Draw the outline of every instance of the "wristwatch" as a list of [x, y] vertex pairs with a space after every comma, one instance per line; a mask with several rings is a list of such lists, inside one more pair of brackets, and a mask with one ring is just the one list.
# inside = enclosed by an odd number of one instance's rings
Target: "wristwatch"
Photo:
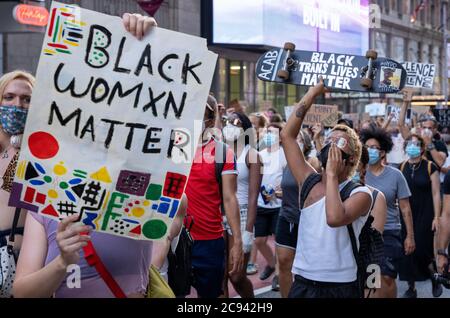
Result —
[[438, 255], [440, 255], [448, 257], [447, 250], [445, 249], [438, 249], [437, 252]]
[[430, 142], [432, 143], [429, 143], [426, 147], [426, 149], [429, 151], [433, 151], [431, 150], [435, 149], [435, 147], [434, 143]]

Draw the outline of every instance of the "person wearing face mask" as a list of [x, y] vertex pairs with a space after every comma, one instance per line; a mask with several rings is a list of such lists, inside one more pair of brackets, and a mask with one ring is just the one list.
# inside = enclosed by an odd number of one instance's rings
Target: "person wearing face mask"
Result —
[[[448, 151], [446, 145], [440, 138], [438, 131], [438, 122], [434, 116], [427, 114], [420, 118], [419, 122], [420, 126], [420, 134], [424, 141], [426, 151], [425, 153], [427, 160], [434, 162], [440, 170], [443, 166], [448, 156]], [[405, 140], [409, 137], [410, 131], [408, 127], [405, 123], [406, 111], [412, 99], [412, 91], [404, 91], [404, 97], [399, 118], [399, 126], [402, 136]]]
[[[413, 226], [409, 199], [411, 193], [406, 180], [402, 173], [397, 169], [383, 164], [383, 160], [388, 152], [392, 150], [393, 144], [390, 134], [385, 130], [379, 127], [370, 129], [363, 129], [360, 133], [361, 140], [368, 149], [369, 157], [369, 167], [366, 176], [366, 184], [379, 190], [384, 194], [387, 204], [387, 218], [383, 233], [385, 258], [381, 270], [382, 277], [381, 282], [381, 293], [384, 297], [391, 298], [397, 297], [396, 279], [398, 274], [399, 261], [404, 254], [409, 255], [415, 250], [415, 244]], [[402, 243], [400, 213], [400, 209], [403, 217], [406, 236]]]
[[[400, 280], [408, 282], [408, 289], [403, 296], [405, 298], [417, 298], [417, 292], [415, 288], [415, 282], [429, 280], [432, 276], [430, 270], [433, 264], [433, 248], [434, 232], [438, 231], [441, 208], [440, 186], [439, 173], [436, 165], [432, 162], [424, 158], [425, 148], [425, 143], [422, 137], [413, 133], [405, 142], [404, 149], [409, 159], [400, 165], [400, 169], [406, 179], [412, 194], [409, 200], [412, 211], [413, 222], [416, 244], [416, 249], [413, 253], [402, 258], [400, 263], [399, 272]], [[435, 297], [439, 297], [442, 292], [442, 286], [432, 279], [432, 292]], [[402, 223], [402, 238], [406, 238], [406, 232]]]
[[[299, 216], [300, 212], [299, 205], [299, 189], [298, 184], [288, 166], [286, 166], [283, 171], [281, 183], [282, 195], [282, 205], [280, 210], [276, 228], [276, 252], [279, 269], [279, 277], [280, 293], [283, 298], [287, 297], [293, 281], [292, 272], [291, 272], [294, 259], [297, 242]], [[311, 155], [312, 145], [312, 141], [309, 135], [306, 131], [300, 131], [298, 138], [298, 144], [309, 164], [317, 171], [321, 171], [320, 163], [317, 157]]]
[[[361, 230], [367, 219], [372, 201], [371, 191], [365, 186], [356, 186], [349, 181], [359, 163], [361, 152], [361, 144], [355, 130], [343, 125], [338, 125], [332, 130], [319, 154], [323, 169], [320, 175], [308, 164], [297, 142], [297, 136], [307, 113], [317, 97], [326, 92], [322, 78], [318, 84], [310, 88], [297, 105], [286, 126], [282, 132], [282, 139], [289, 167], [300, 188], [313, 184], [302, 201], [298, 230], [298, 236], [294, 261], [292, 269], [295, 279], [288, 296], [290, 298], [355, 298], [361, 296], [357, 273], [358, 267], [354, 255], [348, 225], [352, 227], [355, 236], [359, 237]], [[340, 190], [349, 189], [348, 198], [343, 202], [340, 195]]]
[[[260, 274], [260, 280], [267, 280], [275, 270], [276, 261], [274, 252], [267, 242], [269, 236], [274, 235], [279, 212], [281, 205], [281, 182], [283, 169], [287, 165], [282, 145], [280, 143], [279, 134], [282, 130], [282, 126], [276, 123], [270, 123], [263, 137], [264, 142], [267, 147], [260, 152], [263, 168], [263, 174], [258, 201], [257, 213], [255, 225], [255, 244], [258, 250], [263, 256], [267, 263], [264, 269]], [[278, 289], [277, 276], [275, 276], [273, 285], [274, 289]]]
[[[244, 266], [239, 272], [228, 276], [234, 288], [242, 298], [254, 298], [253, 286], [251, 282], [247, 277], [246, 272], [254, 239], [254, 227], [256, 216], [257, 201], [262, 177], [260, 173], [262, 167], [260, 158], [258, 153], [254, 147], [254, 131], [251, 123], [249, 119], [244, 113], [234, 112], [228, 115], [226, 124], [222, 131], [223, 138], [236, 155], [236, 164], [238, 173], [236, 193], [239, 205], [240, 213], [240, 220], [243, 246], [244, 256]], [[229, 246], [233, 246], [233, 236], [230, 227], [225, 218], [225, 227], [229, 242]]]
[[[4, 74], [0, 79], [0, 165], [0, 172], [3, 177], [0, 192], [0, 202], [1, 206], [0, 221], [0, 247], [6, 246], [8, 242], [8, 237], [10, 234], [15, 214], [15, 208], [8, 205], [9, 198], [18, 158], [21, 137], [24, 131], [26, 117], [30, 103], [32, 90], [35, 82], [34, 76], [27, 72], [23, 71], [15, 71]], [[16, 230], [15, 229], [14, 251], [17, 256], [21, 246], [25, 220], [26, 216], [26, 211], [22, 209], [17, 213], [20, 213]]]

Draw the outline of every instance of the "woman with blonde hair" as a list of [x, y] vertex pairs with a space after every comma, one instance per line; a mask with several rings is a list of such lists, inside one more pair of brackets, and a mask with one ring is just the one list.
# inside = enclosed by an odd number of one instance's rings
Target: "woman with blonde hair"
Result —
[[[27, 113], [30, 103], [31, 95], [35, 80], [34, 76], [25, 71], [16, 70], [3, 75], [0, 80], [0, 173], [2, 176], [0, 183], [0, 208], [2, 212], [0, 215], [0, 248], [4, 248], [9, 244], [8, 251], [11, 247], [15, 257], [17, 257], [21, 244], [26, 214], [20, 210], [8, 205], [12, 182], [18, 158], [21, 139], [24, 130]], [[6, 276], [2, 278], [1, 283], [0, 297], [10, 297], [12, 288], [11, 283], [14, 268], [9, 263], [9, 259], [6, 254], [1, 254], [2, 269], [1, 273]]]

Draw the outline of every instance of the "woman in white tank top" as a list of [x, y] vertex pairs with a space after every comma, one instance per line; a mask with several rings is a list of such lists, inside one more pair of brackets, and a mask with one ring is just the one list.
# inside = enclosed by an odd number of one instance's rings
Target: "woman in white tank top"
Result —
[[[226, 126], [223, 129], [223, 136], [227, 144], [231, 147], [235, 154], [237, 159], [238, 180], [237, 185], [237, 196], [240, 208], [240, 213], [241, 229], [244, 253], [245, 254], [244, 265], [241, 271], [232, 275], [229, 277], [235, 289], [242, 298], [254, 297], [253, 288], [252, 284], [246, 275], [246, 270], [250, 255], [251, 248], [254, 238], [254, 224], [256, 216], [257, 199], [261, 182], [261, 161], [257, 152], [252, 145], [254, 144], [255, 132], [249, 119], [245, 114], [234, 112], [228, 117]], [[227, 232], [229, 242], [228, 247], [233, 246], [233, 239], [232, 234], [228, 225], [225, 220], [225, 225]]]

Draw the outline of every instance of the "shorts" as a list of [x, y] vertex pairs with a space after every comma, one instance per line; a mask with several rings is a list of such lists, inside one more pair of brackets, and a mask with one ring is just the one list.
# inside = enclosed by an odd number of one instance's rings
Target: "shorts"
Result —
[[223, 294], [222, 284], [225, 268], [225, 243], [223, 237], [213, 240], [200, 240], [194, 241], [192, 256], [193, 277], [193, 281], [192, 285], [196, 290], [199, 298], [217, 298]]
[[257, 212], [255, 223], [255, 237], [266, 237], [276, 233], [275, 232], [279, 213], [279, 208], [270, 209], [258, 207]]
[[381, 275], [392, 277], [390, 278], [396, 279], [398, 275], [400, 259], [404, 256], [402, 240], [401, 239], [401, 230], [386, 230], [383, 232], [384, 248], [384, 257], [383, 262], [381, 268]]
[[309, 280], [299, 275], [295, 275], [295, 279], [293, 283], [289, 292], [288, 298], [359, 298], [360, 294], [357, 282], [341, 283], [336, 283], [320, 282]]
[[[245, 231], [247, 222], [248, 205], [246, 203], [245, 205], [241, 205], [239, 206], [240, 212], [240, 223], [241, 227], [240, 228], [242, 233]], [[223, 224], [225, 229], [229, 235], [232, 235], [232, 232], [227, 220], [226, 216], [223, 216]]]
[[297, 245], [298, 231], [298, 224], [292, 223], [288, 221], [285, 217], [279, 216], [276, 229], [276, 245], [282, 247], [291, 249], [295, 251]]

